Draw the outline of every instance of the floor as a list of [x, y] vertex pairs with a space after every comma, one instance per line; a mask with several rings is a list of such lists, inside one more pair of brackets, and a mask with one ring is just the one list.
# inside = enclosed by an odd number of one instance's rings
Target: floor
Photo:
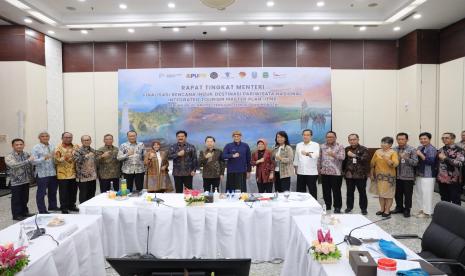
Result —
[[[390, 234], [417, 234], [421, 235], [429, 224], [431, 219], [422, 219], [414, 217], [405, 218], [401, 215], [393, 215], [391, 219], [378, 225]], [[271, 276], [280, 275], [282, 263], [275, 264], [271, 263], [261, 263], [259, 264], [252, 264], [250, 274], [252, 276]], [[11, 219], [10, 204], [10, 195], [0, 197], [0, 230], [16, 222]], [[379, 210], [378, 199], [371, 195], [369, 195], [369, 205], [367, 217], [371, 220], [374, 220], [378, 218], [374, 213]], [[36, 188], [31, 188], [29, 206], [31, 212], [37, 212], [36, 201], [35, 203]], [[404, 244], [415, 251], [420, 251], [420, 241], [413, 240], [411, 241], [404, 241]], [[318, 185], [318, 201], [323, 204], [321, 185]], [[118, 275], [111, 267], [107, 267], [107, 275]], [[358, 213], [361, 211], [357, 208], [358, 196], [356, 192], [355, 203], [355, 207], [353, 213]], [[435, 203], [440, 200], [438, 194], [434, 194], [434, 201]], [[346, 192], [345, 185], [344, 184], [342, 190], [344, 196]], [[345, 199], [343, 199], [343, 208], [345, 208]], [[418, 210], [415, 207], [413, 213]], [[295, 191], [295, 187], [290, 189]]]

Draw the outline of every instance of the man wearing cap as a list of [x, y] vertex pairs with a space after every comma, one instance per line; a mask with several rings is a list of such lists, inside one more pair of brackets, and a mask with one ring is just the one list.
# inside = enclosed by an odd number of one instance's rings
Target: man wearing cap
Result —
[[222, 156], [227, 162], [227, 171], [226, 190], [229, 191], [237, 189], [241, 189], [242, 192], [247, 192], [247, 180], [250, 176], [251, 168], [251, 154], [249, 145], [245, 143], [241, 142], [242, 135], [240, 131], [234, 131], [232, 134], [233, 142], [226, 145], [224, 148]]

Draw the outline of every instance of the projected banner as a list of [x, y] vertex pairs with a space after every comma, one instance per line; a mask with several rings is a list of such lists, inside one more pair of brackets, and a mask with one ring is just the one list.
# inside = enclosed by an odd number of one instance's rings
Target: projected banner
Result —
[[164, 145], [175, 142], [175, 131], [185, 129], [188, 133], [188, 141], [202, 149], [206, 135], [215, 136], [219, 148], [231, 141], [231, 131], [238, 130], [242, 131], [244, 141], [254, 148], [258, 138], [266, 138], [271, 147], [274, 143], [275, 133], [280, 130], [287, 131], [291, 143], [295, 144], [301, 140], [301, 129], [310, 128], [314, 131], [314, 141], [323, 142], [325, 132], [331, 129], [331, 80], [330, 68], [268, 67], [248, 68], [181, 68], [159, 69], [137, 69], [119, 70], [119, 143], [127, 142], [126, 135], [127, 130], [137, 130], [140, 140], [147, 144], [154, 140], [160, 140]]

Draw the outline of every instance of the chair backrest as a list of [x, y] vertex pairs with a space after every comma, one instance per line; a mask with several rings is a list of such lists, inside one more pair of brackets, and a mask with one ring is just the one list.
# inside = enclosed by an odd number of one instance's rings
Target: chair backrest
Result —
[[435, 205], [432, 221], [423, 234], [422, 245], [422, 250], [431, 252], [439, 258], [445, 258], [454, 259], [465, 265], [465, 208], [448, 202], [440, 202]]

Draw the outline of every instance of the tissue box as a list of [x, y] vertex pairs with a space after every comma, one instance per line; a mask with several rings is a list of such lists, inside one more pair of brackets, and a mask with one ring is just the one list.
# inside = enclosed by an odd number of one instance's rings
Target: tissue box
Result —
[[[376, 276], [377, 274], [377, 264], [371, 256], [368, 251], [349, 251], [349, 263], [356, 276]], [[367, 259], [367, 262], [364, 262], [363, 259]]]

